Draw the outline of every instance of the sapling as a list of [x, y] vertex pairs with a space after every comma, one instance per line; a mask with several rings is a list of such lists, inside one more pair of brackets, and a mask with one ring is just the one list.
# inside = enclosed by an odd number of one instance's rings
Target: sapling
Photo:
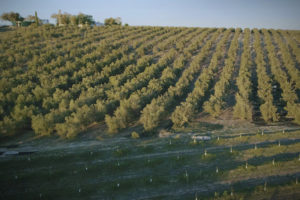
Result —
[[246, 160], [246, 164], [245, 168], [247, 169], [248, 168], [248, 164]]
[[284, 135], [285, 131], [284, 128], [282, 132]]
[[195, 138], [194, 137], [193, 143], [196, 144], [197, 142]]
[[172, 143], [170, 139], [169, 141], [169, 145], [173, 144]]
[[79, 188], [78, 192], [80, 193], [81, 192], [81, 188]]
[[117, 163], [118, 168], [120, 165], [119, 160]]
[[275, 164], [275, 159], [273, 157], [272, 163], [274, 167]]
[[278, 145], [280, 148], [280, 142], [279, 140]]
[[264, 135], [264, 131], [262, 129], [261, 135]]
[[265, 181], [264, 187], [264, 191], [268, 190], [267, 189], [267, 182]]
[[240, 137], [241, 139], [242, 135], [240, 132]]
[[217, 166], [216, 169], [216, 173], [220, 172], [219, 171]]
[[219, 135], [217, 139], [219, 142]]
[[187, 183], [188, 183], [189, 179], [188, 174], [186, 169], [185, 174], [185, 175]]
[[230, 152], [231, 154], [233, 152], [232, 147], [231, 145]]
[[205, 149], [204, 155], [206, 156], [207, 154], [207, 150]]
[[198, 200], [197, 195], [197, 191], [195, 195], [195, 200]]
[[298, 177], [296, 177], [296, 184], [298, 184]]
[[117, 183], [117, 187], [119, 188], [120, 187], [120, 183]]
[[232, 186], [231, 188], [231, 196], [233, 196], [234, 195]]
[[152, 183], [152, 178], [150, 178], [149, 182]]
[[88, 167], [85, 167], [85, 170], [88, 171]]
[[256, 150], [257, 149], [257, 145], [256, 143], [254, 149]]

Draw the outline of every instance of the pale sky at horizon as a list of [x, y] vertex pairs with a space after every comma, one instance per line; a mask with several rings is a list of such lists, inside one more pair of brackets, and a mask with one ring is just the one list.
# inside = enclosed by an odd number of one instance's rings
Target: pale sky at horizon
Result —
[[[11, 11], [18, 12], [24, 17], [34, 14], [34, 10], [38, 12], [38, 16], [43, 19], [49, 19], [53, 24], [55, 20], [50, 18], [53, 13], [57, 13], [59, 9], [70, 14], [77, 14], [80, 12], [87, 14], [92, 15], [95, 21], [103, 22], [105, 18], [112, 17], [121, 17], [123, 22], [132, 25], [174, 26], [201, 27], [220, 27], [263, 28], [286, 29], [296, 29], [300, 30], [300, 0], [207, 0], [129, 0], [51, 0], [0, 0], [0, 14]], [[1, 20], [1, 25], [5, 22]]]

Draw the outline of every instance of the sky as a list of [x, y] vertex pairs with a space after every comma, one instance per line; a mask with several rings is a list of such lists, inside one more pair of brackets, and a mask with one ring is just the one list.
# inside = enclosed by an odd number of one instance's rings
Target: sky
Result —
[[[59, 8], [63, 12], [74, 14], [82, 13], [92, 15], [95, 21], [103, 22], [105, 18], [112, 17], [121, 17], [123, 23], [127, 23], [131, 25], [173, 26], [200, 27], [228, 27], [255, 28], [294, 29], [300, 30], [300, 0], [0, 0], [0, 14], [11, 11], [18, 12], [24, 17], [29, 15], [33, 15], [36, 10], [40, 19], [49, 19], [51, 23], [55, 23], [55, 19], [51, 19], [51, 15], [58, 12]], [[4, 21], [0, 21], [0, 24], [4, 24]]]

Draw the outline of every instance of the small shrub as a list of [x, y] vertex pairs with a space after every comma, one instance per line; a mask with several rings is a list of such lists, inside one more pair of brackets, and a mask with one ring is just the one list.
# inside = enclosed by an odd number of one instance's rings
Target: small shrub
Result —
[[131, 137], [134, 139], [138, 139], [140, 137], [138, 133], [134, 131], [134, 132], [131, 133]]

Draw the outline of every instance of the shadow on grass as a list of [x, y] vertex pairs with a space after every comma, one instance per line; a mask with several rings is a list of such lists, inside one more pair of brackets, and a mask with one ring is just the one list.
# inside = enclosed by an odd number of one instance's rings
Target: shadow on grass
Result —
[[193, 133], [198, 132], [204, 132], [218, 130], [223, 129], [223, 125], [219, 124], [216, 124], [204, 122], [192, 122], [188, 124], [185, 127], [181, 128], [177, 128], [176, 127], [175, 132], [180, 132], [184, 133], [193, 132]]

